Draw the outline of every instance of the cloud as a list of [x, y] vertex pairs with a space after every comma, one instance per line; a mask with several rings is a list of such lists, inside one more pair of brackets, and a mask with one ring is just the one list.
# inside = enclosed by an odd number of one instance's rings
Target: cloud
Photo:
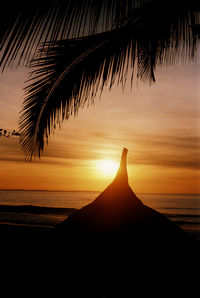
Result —
[[179, 130], [174, 130], [172, 134], [159, 135], [153, 134], [137, 134], [130, 131], [124, 136], [120, 135], [117, 137], [111, 135], [95, 132], [93, 136], [96, 140], [101, 139], [101, 142], [106, 142], [110, 141], [111, 144], [116, 143], [120, 144], [123, 142], [127, 146], [131, 153], [129, 156], [129, 164], [136, 164], [153, 165], [158, 166], [191, 169], [196, 170], [200, 169], [200, 149], [199, 151], [200, 139], [195, 135], [191, 135], [191, 131]]
[[137, 136], [134, 142], [137, 142], [140, 147], [140, 151], [138, 148], [135, 153], [135, 158], [132, 158], [131, 162], [133, 163], [146, 164], [158, 166], [170, 167], [190, 169], [196, 170], [200, 169], [200, 153], [199, 146], [200, 140], [196, 136], [182, 135], [178, 135], [176, 132], [172, 135], [167, 135], [163, 136], [157, 135], [149, 136]]
[[97, 132], [92, 133], [91, 136], [99, 139], [110, 139], [111, 136], [108, 134], [100, 132], [97, 131]]
[[[32, 163], [37, 163], [70, 167], [86, 165], [87, 161], [104, 158], [106, 154], [110, 158], [120, 158], [120, 152], [125, 145], [129, 150], [129, 164], [135, 165], [137, 164], [175, 168], [196, 170], [200, 169], [200, 152], [199, 148], [200, 140], [195, 134], [192, 134], [190, 130], [181, 129], [175, 129], [169, 133], [165, 131], [162, 135], [153, 133], [138, 133], [135, 129], [119, 130], [117, 134], [115, 130], [112, 135], [111, 133], [98, 130], [92, 130], [91, 128], [90, 133], [84, 135], [80, 130], [79, 134], [69, 135], [63, 133], [57, 138], [51, 141], [45, 148], [44, 154], [39, 161], [39, 159], [33, 159]], [[25, 157], [17, 140], [4, 138], [0, 144], [0, 161], [17, 162], [24, 162]]]
[[130, 163], [133, 164], [139, 164], [157, 166], [177, 168], [188, 169], [196, 170], [200, 170], [200, 162], [199, 155], [193, 156], [187, 156], [179, 155], [171, 153], [167, 154], [165, 151], [162, 155], [162, 153], [155, 154], [149, 153], [150, 154], [140, 153], [136, 153], [135, 157], [130, 159]]

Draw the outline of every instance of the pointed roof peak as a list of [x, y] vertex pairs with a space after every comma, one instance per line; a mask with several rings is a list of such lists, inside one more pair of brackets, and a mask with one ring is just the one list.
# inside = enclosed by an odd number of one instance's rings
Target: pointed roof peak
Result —
[[117, 174], [115, 178], [115, 180], [119, 181], [120, 179], [120, 182], [127, 182], [128, 184], [128, 180], [127, 165], [127, 156], [128, 150], [127, 148], [123, 148], [122, 154], [121, 156], [121, 160], [119, 168]]

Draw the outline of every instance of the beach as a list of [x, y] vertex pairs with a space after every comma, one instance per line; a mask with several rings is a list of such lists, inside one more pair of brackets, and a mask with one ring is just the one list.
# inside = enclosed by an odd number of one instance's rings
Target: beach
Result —
[[[55, 225], [59, 224], [71, 214], [94, 200], [100, 192], [64, 192], [42, 191], [0, 191], [0, 232], [49, 232], [53, 231]], [[200, 196], [195, 195], [150, 194], [139, 194], [140, 199], [147, 205], [157, 210], [176, 223], [183, 229], [194, 236], [196, 239], [200, 240]]]
[[20, 231], [25, 232], [45, 232], [52, 231], [54, 226], [59, 223], [76, 210], [75, 208], [63, 208], [41, 207], [29, 205], [0, 205], [0, 232], [16, 232]]
[[[88, 296], [92, 284], [98, 294], [105, 290], [104, 286], [108, 285], [112, 291], [117, 289], [124, 284], [128, 293], [138, 290], [142, 293], [141, 283], [153, 281], [164, 287], [171, 293], [177, 291], [185, 290], [184, 285], [189, 285], [189, 278], [196, 274], [193, 269], [196, 265], [196, 249], [192, 242], [191, 247], [185, 243], [180, 245], [167, 243], [147, 242], [148, 246], [136, 242], [137, 237], [133, 236], [133, 247], [120, 242], [110, 240], [105, 242], [97, 241], [88, 241], [86, 237], [79, 243], [62, 233], [54, 233], [54, 227], [82, 207], [93, 201], [96, 196], [96, 192], [74, 192], [15, 191], [1, 193], [0, 217], [1, 247], [5, 248], [4, 254], [9, 256], [8, 258], [13, 269], [13, 263], [18, 262], [17, 268], [23, 263], [27, 264], [23, 272], [31, 271], [34, 267], [43, 280], [45, 276], [53, 276], [54, 282], [57, 275], [66, 269], [70, 277], [67, 282], [75, 281], [76, 285], [84, 282], [85, 287], [81, 289], [82, 294], [85, 289], [88, 297], [103, 297], [96, 295]], [[190, 233], [198, 238], [199, 228], [198, 207], [199, 198], [195, 197], [179, 195], [163, 195], [141, 194], [140, 197], [145, 203], [165, 212], [165, 215], [178, 223]], [[188, 230], [188, 226], [192, 227], [192, 232]], [[183, 260], [182, 253], [186, 253]], [[148, 292], [153, 288], [147, 288]], [[194, 234], [195, 228], [198, 233]], [[177, 282], [179, 277], [181, 283]], [[29, 203], [41, 205], [37, 206]], [[51, 270], [55, 266], [56, 270]], [[129, 297], [124, 294], [123, 297]], [[10, 203], [8, 206], [8, 198]]]

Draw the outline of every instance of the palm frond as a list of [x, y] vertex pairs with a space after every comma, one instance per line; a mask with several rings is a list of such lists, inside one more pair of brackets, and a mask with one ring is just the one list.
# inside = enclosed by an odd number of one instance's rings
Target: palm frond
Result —
[[12, 65], [17, 58], [18, 65], [21, 61], [26, 62], [31, 58], [40, 42], [49, 41], [49, 47], [57, 40], [62, 40], [69, 37], [73, 38], [86, 35], [89, 35], [110, 30], [112, 28], [117, 28], [124, 22], [124, 18], [134, 9], [144, 3], [149, 2], [149, 0], [61, 0], [39, 0], [29, 1], [19, 0], [15, 2], [7, 0], [1, 3], [2, 14], [0, 20], [0, 52], [1, 54], [0, 65], [3, 71], [6, 66]]
[[32, 72], [32, 77], [26, 89], [26, 95], [20, 120], [20, 141], [28, 160], [35, 156], [39, 156], [44, 147], [44, 139], [48, 140], [49, 135], [59, 121], [66, 119], [73, 114], [77, 114], [78, 109], [86, 103], [92, 103], [99, 90], [101, 93], [105, 85], [108, 85], [110, 89], [115, 81], [125, 86], [128, 69], [133, 72], [135, 63], [138, 78], [148, 82], [155, 81], [155, 69], [158, 64], [165, 65], [171, 65], [175, 63], [180, 59], [193, 59], [197, 48], [198, 40], [198, 34], [195, 33], [191, 26], [197, 23], [197, 17], [194, 17], [193, 11], [184, 6], [178, 11], [173, 11], [167, 6], [161, 9], [163, 13], [157, 17], [154, 4], [150, 5], [146, 6], [141, 9], [133, 10], [130, 18], [126, 19], [125, 25], [103, 33], [79, 38], [75, 38], [54, 42], [44, 44], [31, 64]]
[[[48, 45], [44, 48], [48, 51], [48, 56], [44, 51], [44, 56], [40, 57], [39, 66], [37, 59], [32, 62], [32, 67], [36, 67], [31, 83], [26, 89], [27, 96], [24, 102], [24, 112], [21, 117], [20, 121], [21, 143], [27, 157], [31, 158], [33, 154], [40, 156], [40, 152], [44, 146], [44, 135], [48, 138], [52, 128], [55, 128], [57, 119], [66, 119], [72, 114], [76, 114], [78, 110], [86, 101], [91, 102], [94, 98], [99, 89], [102, 90], [104, 85], [108, 82], [112, 67], [115, 68], [111, 79], [114, 80], [117, 73], [123, 73], [122, 68], [123, 66], [121, 62], [124, 54], [121, 52], [122, 48], [118, 47], [111, 43], [110, 34], [104, 33], [94, 37], [88, 37], [57, 42], [57, 46], [55, 46], [49, 50]], [[127, 45], [124, 45], [125, 52]]]

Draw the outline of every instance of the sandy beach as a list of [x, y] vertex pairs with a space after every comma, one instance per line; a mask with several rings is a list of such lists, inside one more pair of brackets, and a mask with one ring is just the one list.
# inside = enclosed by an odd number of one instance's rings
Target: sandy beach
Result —
[[76, 210], [75, 208], [60, 208], [44, 207], [28, 205], [21, 206], [7, 205], [0, 205], [0, 232], [14, 232], [12, 233], [21, 232], [28, 232], [26, 233], [33, 232], [40, 233], [49, 232], [53, 231], [55, 223], [57, 224], [66, 218]]
[[[72, 213], [83, 206], [91, 202], [98, 193], [72, 192], [30, 192], [19, 191], [17, 192], [7, 192], [1, 192], [0, 219], [0, 232], [25, 232], [30, 233], [34, 232], [43, 233], [48, 233], [53, 229], [55, 225], [63, 221]], [[198, 240], [200, 239], [199, 224], [199, 211], [198, 207], [199, 197], [190, 195], [172, 195], [168, 196], [154, 195], [141, 195], [143, 202], [159, 211], [176, 223], [185, 230], [192, 235]], [[17, 200], [19, 205], [14, 205]], [[28, 199], [29, 205], [25, 205]], [[48, 199], [48, 206], [45, 205]], [[36, 206], [40, 203], [43, 206]], [[165, 205], [169, 205], [167, 210]], [[13, 205], [8, 205], [9, 203]]]
[[0, 223], [0, 232], [10, 232], [14, 233], [19, 232], [34, 232], [38, 233], [45, 232], [50, 232], [54, 229], [51, 227], [47, 227], [34, 225], [16, 224]]

